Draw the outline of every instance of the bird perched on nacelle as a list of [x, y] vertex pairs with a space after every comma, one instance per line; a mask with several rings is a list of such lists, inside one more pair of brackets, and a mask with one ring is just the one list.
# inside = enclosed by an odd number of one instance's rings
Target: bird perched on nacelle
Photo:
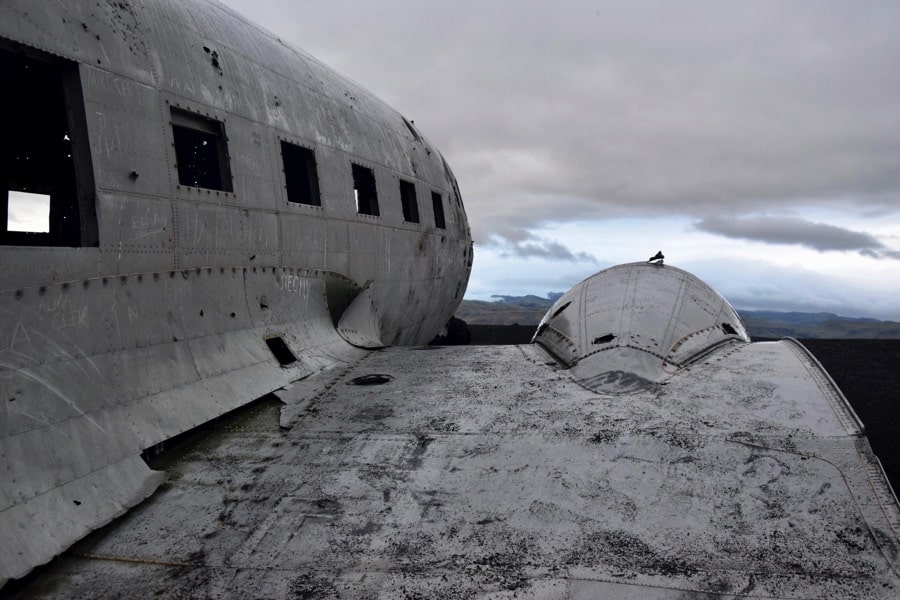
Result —
[[649, 261], [647, 262], [651, 262], [655, 264], [662, 265], [664, 261], [664, 256], [662, 252], [658, 251], [654, 256], [647, 260]]

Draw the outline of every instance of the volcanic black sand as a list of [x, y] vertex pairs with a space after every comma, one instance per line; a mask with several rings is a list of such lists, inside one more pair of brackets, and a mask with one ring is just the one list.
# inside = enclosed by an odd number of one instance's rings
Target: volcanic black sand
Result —
[[[886, 340], [806, 339], [800, 341], [807, 347], [825, 368], [849, 401], [866, 428], [867, 436], [876, 455], [880, 459], [895, 491], [900, 489], [900, 340]], [[529, 342], [536, 328], [531, 326], [518, 326], [468, 325], [472, 344], [524, 344]]]

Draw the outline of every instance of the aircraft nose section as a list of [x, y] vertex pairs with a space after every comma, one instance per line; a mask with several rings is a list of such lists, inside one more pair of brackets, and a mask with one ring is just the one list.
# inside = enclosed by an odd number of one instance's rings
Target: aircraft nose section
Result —
[[723, 297], [691, 273], [669, 266], [644, 263], [632, 263], [604, 270], [582, 281], [561, 297], [545, 315], [532, 341], [540, 345], [571, 371], [572, 377], [587, 388], [604, 393], [629, 393], [663, 381], [682, 367], [724, 344], [750, 341], [739, 317]]

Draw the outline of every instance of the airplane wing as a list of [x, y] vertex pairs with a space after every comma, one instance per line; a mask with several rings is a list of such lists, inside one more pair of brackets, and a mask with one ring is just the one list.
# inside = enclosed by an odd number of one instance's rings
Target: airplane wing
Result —
[[318, 380], [307, 379], [279, 392], [284, 407], [274, 400], [209, 427], [206, 436], [169, 456], [169, 479], [156, 494], [108, 528], [77, 544], [28, 586], [10, 590], [13, 597], [68, 596], [486, 598], [895, 598], [900, 591], [898, 547], [899, 506], [846, 400], [815, 359], [795, 340], [750, 344], [727, 303], [693, 276], [668, 266], [628, 265], [599, 273], [563, 296], [550, 311], [531, 346], [393, 348], [361, 354], [351, 367]]

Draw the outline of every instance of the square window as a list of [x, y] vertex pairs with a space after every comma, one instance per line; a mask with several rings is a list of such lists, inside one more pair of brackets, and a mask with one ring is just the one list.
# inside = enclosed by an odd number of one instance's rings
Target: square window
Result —
[[415, 184], [404, 180], [400, 180], [400, 193], [403, 213], [405, 222], [420, 223], [416, 194]]
[[0, 244], [28, 246], [97, 246], [97, 224], [91, 156], [83, 110], [84, 103], [77, 63], [58, 58], [28, 47], [0, 40], [0, 116], [3, 134], [0, 151]]
[[358, 213], [375, 216], [379, 216], [379, 210], [375, 178], [372, 170], [357, 164], [352, 164], [352, 169], [354, 188], [354, 196]]
[[283, 141], [281, 145], [283, 164], [288, 201], [306, 205], [321, 206], [321, 201], [319, 187], [315, 154], [313, 150]]
[[431, 192], [435, 226], [437, 228], [446, 229], [445, 220], [441, 193]]
[[221, 122], [172, 107], [171, 116], [179, 181], [180, 185], [231, 192], [232, 187], [224, 129]]

